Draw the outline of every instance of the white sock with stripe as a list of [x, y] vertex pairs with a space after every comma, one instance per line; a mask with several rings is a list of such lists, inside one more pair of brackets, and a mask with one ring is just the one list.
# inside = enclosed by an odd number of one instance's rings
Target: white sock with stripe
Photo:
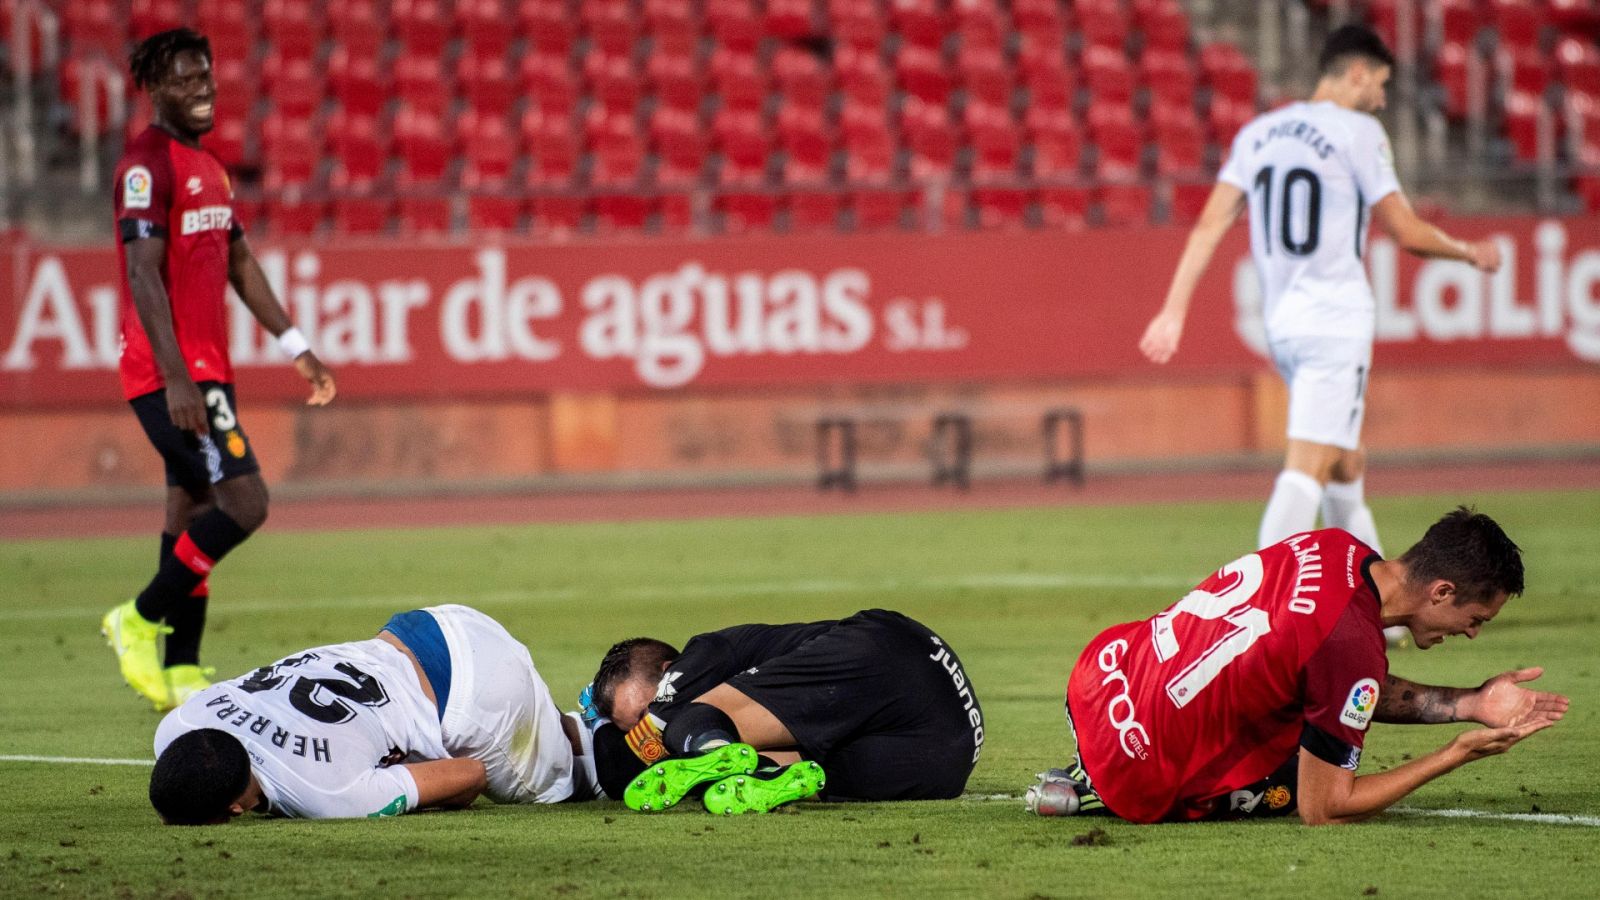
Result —
[[1265, 547], [1283, 540], [1291, 535], [1314, 529], [1324, 489], [1314, 478], [1302, 472], [1286, 469], [1279, 474], [1261, 521], [1257, 547]]

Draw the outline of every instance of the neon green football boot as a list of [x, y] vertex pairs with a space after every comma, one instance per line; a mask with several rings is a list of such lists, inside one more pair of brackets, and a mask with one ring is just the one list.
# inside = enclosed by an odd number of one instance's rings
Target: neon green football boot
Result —
[[750, 745], [736, 743], [721, 746], [697, 756], [667, 759], [652, 765], [632, 781], [625, 791], [623, 799], [626, 805], [635, 811], [654, 812], [672, 807], [698, 785], [735, 775], [747, 775], [758, 767], [758, 755]]
[[181, 705], [194, 695], [211, 686], [210, 676], [215, 673], [215, 669], [192, 664], [182, 664], [165, 668], [165, 675], [170, 695], [168, 704], [164, 709], [171, 709]]
[[724, 778], [710, 787], [704, 795], [703, 802], [707, 811], [719, 815], [728, 815], [750, 813], [764, 813], [784, 804], [814, 796], [825, 786], [825, 775], [821, 766], [813, 761], [801, 761], [784, 767], [773, 774], [736, 775]]
[[151, 702], [158, 711], [171, 707], [171, 695], [161, 661], [159, 636], [172, 632], [170, 627], [144, 619], [137, 610], [133, 599], [111, 609], [102, 619], [101, 632], [118, 657], [121, 673], [127, 683]]

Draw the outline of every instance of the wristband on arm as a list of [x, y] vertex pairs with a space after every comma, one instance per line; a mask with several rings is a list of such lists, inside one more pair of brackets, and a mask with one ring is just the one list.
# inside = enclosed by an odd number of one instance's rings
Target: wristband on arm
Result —
[[303, 333], [296, 327], [292, 326], [276, 337], [279, 348], [292, 360], [309, 351], [311, 346]]

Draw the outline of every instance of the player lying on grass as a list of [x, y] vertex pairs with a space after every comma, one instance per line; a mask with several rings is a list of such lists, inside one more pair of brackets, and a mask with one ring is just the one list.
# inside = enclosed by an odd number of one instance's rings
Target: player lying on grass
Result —
[[[1473, 638], [1525, 584], [1519, 549], [1490, 517], [1459, 507], [1431, 526], [1420, 541], [1396, 560], [1385, 560], [1344, 530], [1330, 529], [1301, 533], [1227, 564], [1174, 605], [1147, 620], [1113, 626], [1093, 639], [1078, 660], [1067, 685], [1067, 716], [1078, 745], [1077, 764], [1069, 771], [1053, 770], [1028, 792], [1029, 809], [1049, 815], [1100, 809], [1139, 823], [1299, 813], [1305, 824], [1349, 823], [1374, 816], [1429, 781], [1474, 760], [1500, 753], [1563, 717], [1569, 699], [1520, 686], [1542, 674], [1539, 668], [1503, 673], [1472, 689], [1415, 684], [1388, 673], [1383, 627], [1403, 625], [1424, 650], [1455, 634]], [[1486, 727], [1459, 733], [1440, 749], [1384, 772], [1356, 776], [1365, 732], [1372, 721], [1401, 724], [1476, 722]]]
[[648, 811], [668, 808], [707, 782], [703, 803], [713, 813], [764, 812], [783, 803], [819, 794], [825, 800], [893, 800], [954, 798], [961, 793], [981, 751], [985, 733], [981, 708], [958, 657], [950, 646], [925, 626], [895, 611], [867, 610], [841, 620], [805, 624], [736, 626], [692, 637], [682, 652], [659, 640], [638, 638], [617, 644], [607, 653], [591, 686], [585, 713], [602, 718], [594, 737], [599, 780], [609, 797], [622, 797], [631, 808]]
[[158, 758], [149, 785], [151, 802], [166, 824], [216, 824], [251, 811], [291, 817], [347, 818], [392, 816], [427, 807], [465, 807], [481, 794], [498, 803], [551, 803], [596, 797], [593, 754], [585, 751], [589, 733], [577, 717], [560, 715], [526, 648], [490, 617], [466, 606], [446, 605], [394, 615], [374, 639], [311, 649], [201, 691], [165, 717], [154, 738]]

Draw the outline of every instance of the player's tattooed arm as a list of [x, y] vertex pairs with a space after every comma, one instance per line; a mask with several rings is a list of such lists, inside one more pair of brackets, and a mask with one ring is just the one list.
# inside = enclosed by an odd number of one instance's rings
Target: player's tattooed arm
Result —
[[1560, 694], [1536, 690], [1523, 686], [1543, 675], [1543, 668], [1534, 667], [1502, 673], [1487, 680], [1476, 688], [1457, 688], [1423, 685], [1388, 675], [1375, 712], [1376, 721], [1394, 724], [1436, 724], [1454, 722], [1475, 722], [1493, 728], [1513, 727], [1537, 720], [1552, 722], [1562, 719], [1570, 704], [1569, 698]]
[[1440, 724], [1467, 720], [1461, 712], [1462, 703], [1475, 689], [1443, 687], [1419, 684], [1388, 674], [1373, 718], [1377, 721], [1392, 724]]

